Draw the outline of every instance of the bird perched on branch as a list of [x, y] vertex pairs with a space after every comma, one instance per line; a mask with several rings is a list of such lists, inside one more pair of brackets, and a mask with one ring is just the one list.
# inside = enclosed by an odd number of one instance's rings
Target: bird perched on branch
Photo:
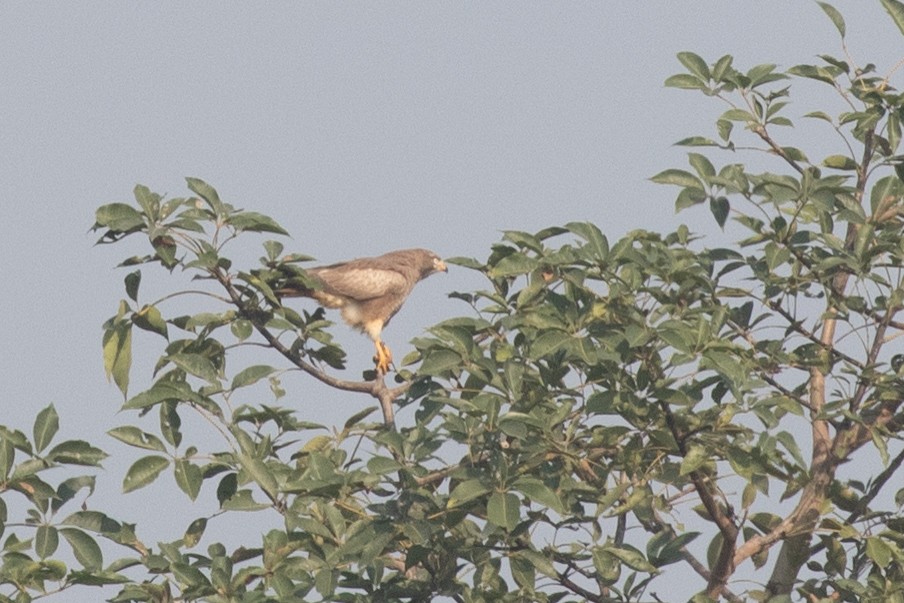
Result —
[[377, 373], [381, 375], [388, 373], [392, 359], [391, 351], [381, 339], [382, 330], [399, 310], [417, 283], [421, 280], [437, 272], [448, 272], [445, 264], [434, 252], [424, 249], [407, 249], [390, 252], [376, 257], [360, 258], [325, 266], [309, 268], [304, 271], [320, 285], [318, 289], [295, 286], [289, 286], [276, 291], [280, 297], [311, 297], [325, 307], [340, 309], [342, 317], [347, 324], [367, 334], [374, 342], [376, 351], [375, 360]]

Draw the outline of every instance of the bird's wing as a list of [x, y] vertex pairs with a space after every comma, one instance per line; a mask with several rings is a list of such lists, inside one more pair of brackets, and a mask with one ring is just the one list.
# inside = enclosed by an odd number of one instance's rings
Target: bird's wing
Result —
[[331, 294], [349, 298], [360, 302], [390, 295], [406, 294], [413, 284], [400, 272], [366, 259], [312, 269], [308, 271], [321, 281], [325, 292]]

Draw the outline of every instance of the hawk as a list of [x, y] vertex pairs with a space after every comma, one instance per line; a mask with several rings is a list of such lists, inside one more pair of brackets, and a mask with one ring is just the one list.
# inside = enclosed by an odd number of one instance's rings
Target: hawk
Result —
[[434, 252], [424, 249], [407, 249], [390, 252], [376, 257], [360, 258], [325, 266], [309, 268], [304, 271], [321, 285], [319, 289], [314, 289], [291, 285], [276, 292], [283, 297], [311, 297], [324, 307], [340, 309], [342, 317], [347, 324], [367, 334], [374, 342], [376, 352], [375, 359], [377, 373], [381, 375], [388, 373], [392, 359], [391, 351], [381, 339], [382, 330], [399, 310], [417, 283], [423, 279], [437, 272], [447, 272], [446, 264]]

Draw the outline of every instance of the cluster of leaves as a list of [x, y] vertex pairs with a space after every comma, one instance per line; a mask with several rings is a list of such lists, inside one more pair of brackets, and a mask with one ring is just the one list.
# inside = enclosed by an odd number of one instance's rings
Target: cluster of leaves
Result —
[[[78, 585], [116, 584], [129, 581], [118, 572], [138, 562], [133, 558], [123, 558], [105, 567], [98, 537], [134, 551], [142, 549], [131, 525], [117, 523], [101, 513], [85, 510], [85, 502], [95, 492], [94, 474], [73, 476], [53, 484], [44, 479], [47, 473], [62, 468], [81, 470], [98, 467], [107, 454], [83, 440], [68, 440], [52, 444], [59, 429], [59, 418], [53, 406], [47, 406], [36, 415], [31, 439], [21, 431], [0, 426], [0, 536], [5, 537], [1, 548], [0, 585], [10, 588], [10, 596], [0, 593], [0, 601], [31, 601], [31, 593], [54, 592]], [[69, 569], [66, 558], [74, 558], [77, 567]], [[80, 498], [83, 508], [77, 511], [71, 508]], [[10, 519], [22, 515], [22, 522]]]
[[[678, 576], [698, 576], [699, 601], [723, 599], [884, 601], [904, 598], [904, 493], [886, 491], [904, 460], [900, 447], [904, 362], [891, 343], [903, 332], [904, 270], [901, 128], [904, 100], [874, 69], [833, 57], [780, 72], [772, 64], [739, 71], [729, 55], [711, 64], [691, 53], [681, 53], [685, 72], [666, 82], [730, 103], [716, 123], [717, 139], [694, 135], [680, 143], [709, 153], [689, 152], [690, 169], [666, 169], [653, 181], [678, 186], [677, 208], [708, 204], [717, 224], [742, 233], [737, 248], [706, 249], [684, 226], [666, 235], [637, 230], [612, 243], [594, 224], [575, 222], [534, 233], [507, 231], [485, 260], [458, 258], [449, 261], [484, 276], [483, 290], [452, 294], [469, 308], [465, 316], [447, 319], [416, 341], [392, 387], [369, 371], [360, 382], [341, 378], [344, 355], [321, 311], [299, 312], [283, 305], [277, 292], [288, 281], [314, 287], [300, 263], [308, 259], [267, 240], [258, 267], [235, 269], [226, 245], [245, 233], [285, 234], [273, 219], [226, 204], [209, 184], [189, 178], [190, 197], [168, 200], [137, 186], [134, 203], [105, 204], [95, 215], [103, 244], [145, 235], [150, 251], [124, 260], [126, 297], [104, 328], [103, 361], [136, 419], [109, 434], [142, 453], [122, 480], [126, 493], [143, 488], [169, 471], [189, 503], [211, 491], [216, 512], [189, 520], [180, 538], [148, 546], [138, 539], [138, 528], [86, 508], [60, 513], [95, 485], [92, 476], [72, 477], [54, 487], [37, 476], [56, 465], [98, 465], [105, 455], [85, 441], [50, 445], [59, 421], [51, 407], [38, 414], [32, 441], [18, 431], [0, 428], [0, 528], [9, 531], [3, 544], [0, 600], [24, 601], [78, 585], [109, 586], [115, 601], [423, 601], [444, 597], [457, 601], [635, 601], [673, 599], [661, 591]], [[805, 116], [835, 133], [850, 152], [812, 160], [802, 150], [780, 143], [774, 130], [794, 126], [788, 115], [791, 77], [828, 84], [851, 109], [835, 117], [816, 111]], [[353, 413], [340, 430], [302, 421], [281, 403], [285, 373], [299, 371], [334, 388], [379, 399], [384, 422], [370, 421], [371, 407]], [[193, 275], [200, 287], [141, 302], [141, 272], [157, 266]], [[131, 396], [132, 339], [137, 330], [162, 347], [150, 387]], [[768, 171], [733, 162], [717, 167], [711, 155], [751, 148], [768, 152]], [[227, 547], [228, 522], [237, 513], [260, 527], [260, 540]], [[217, 446], [182, 424], [188, 414], [200, 416], [223, 445]], [[204, 312], [182, 315], [173, 299], [190, 293], [204, 301]], [[393, 424], [392, 404], [417, 405], [410, 424]], [[8, 493], [22, 495], [25, 521], [9, 521]], [[904, 4], [881, 0], [903, 32]], [[819, 3], [843, 38], [846, 24], [834, 7]], [[99, 541], [127, 553], [105, 564]]]

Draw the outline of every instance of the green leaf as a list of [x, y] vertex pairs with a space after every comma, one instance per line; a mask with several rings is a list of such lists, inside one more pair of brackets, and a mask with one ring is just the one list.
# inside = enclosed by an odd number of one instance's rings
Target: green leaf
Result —
[[34, 550], [40, 559], [44, 559], [54, 554], [58, 547], [59, 539], [57, 528], [47, 525], [39, 525], [35, 533], [34, 542]]
[[696, 470], [711, 458], [711, 454], [705, 447], [697, 445], [691, 445], [681, 464], [679, 474], [683, 476], [688, 474]]
[[403, 467], [403, 465], [394, 459], [388, 457], [376, 456], [370, 459], [367, 463], [367, 467], [370, 472], [379, 475], [381, 475], [397, 471]]
[[183, 542], [186, 547], [191, 548], [197, 545], [203, 535], [206, 528], [207, 522], [207, 518], [198, 518], [191, 523], [183, 536]]
[[460, 483], [453, 489], [449, 496], [447, 503], [447, 508], [452, 508], [473, 500], [491, 491], [490, 487], [486, 485], [478, 479], [471, 479]]
[[847, 156], [843, 155], [832, 155], [825, 158], [822, 162], [824, 166], [835, 169], [852, 171], [857, 169], [858, 165], [854, 160]]
[[750, 80], [750, 87], [755, 87], [775, 81], [788, 78], [783, 73], [775, 73], [776, 64], [763, 64], [752, 67], [747, 73], [747, 76]]
[[846, 28], [844, 20], [840, 12], [831, 5], [825, 2], [818, 2], [819, 5], [826, 14], [832, 21], [842, 38], [844, 38], [846, 33]]
[[709, 69], [706, 63], [701, 57], [694, 53], [685, 51], [686, 52], [679, 52], [677, 55], [678, 60], [693, 74], [704, 81], [709, 80], [711, 76]]
[[153, 192], [146, 186], [138, 184], [133, 188], [133, 195], [145, 214], [150, 218], [152, 222], [156, 221], [159, 216], [160, 203], [161, 197]]
[[710, 199], [710, 209], [718, 225], [723, 229], [730, 211], [730, 205], [728, 199], [725, 197], [719, 197]]
[[749, 122], [756, 123], [757, 121], [756, 117], [751, 113], [741, 109], [730, 109], [721, 114], [720, 120], [732, 122]]
[[874, 218], [878, 218], [880, 213], [880, 209], [886, 210], [893, 206], [896, 201], [904, 194], [904, 184], [900, 179], [895, 176], [887, 176], [878, 180], [873, 186], [870, 195], [870, 201], [871, 213]]
[[418, 374], [429, 375], [441, 375], [447, 371], [461, 366], [463, 362], [459, 353], [444, 348], [430, 349], [426, 355], [418, 370]]
[[76, 528], [60, 528], [59, 531], [67, 541], [71, 547], [76, 560], [87, 570], [99, 570], [103, 564], [103, 559], [101, 550], [94, 538], [82, 531]]
[[332, 447], [334, 439], [332, 436], [326, 435], [316, 435], [310, 439], [302, 446], [301, 451], [304, 452], [311, 452], [328, 450]]
[[591, 252], [592, 258], [599, 261], [604, 261], [608, 258], [609, 252], [609, 243], [605, 236], [596, 225], [588, 222], [571, 222], [566, 224], [566, 228], [580, 237], [587, 242], [587, 247]]
[[201, 488], [203, 477], [201, 469], [197, 466], [185, 459], [177, 459], [174, 463], [174, 476], [177, 484], [189, 497], [192, 501], [196, 500]]
[[697, 177], [686, 170], [674, 169], [667, 169], [655, 175], [650, 180], [656, 183], [674, 185], [703, 190], [704, 186], [703, 182]]
[[485, 267], [484, 264], [473, 258], [463, 257], [451, 257], [444, 260], [447, 264], [459, 266], [474, 270], [483, 271]]
[[573, 340], [572, 336], [563, 331], [552, 329], [543, 332], [530, 343], [531, 359], [539, 359], [554, 353], [564, 346], [568, 344]]
[[681, 549], [699, 536], [701, 532], [686, 532], [675, 537], [667, 542], [658, 553], [657, 557], [658, 565], [662, 566], [678, 562], [684, 559]]
[[[115, 571], [104, 570], [100, 571], [82, 571], [72, 570], [66, 579], [69, 584], [74, 584], [90, 586], [103, 586], [130, 583], [132, 579]], [[134, 560], [130, 560], [129, 567], [140, 564]], [[62, 569], [62, 576], [66, 576], [66, 569], [64, 565]], [[125, 592], [130, 586], [125, 586], [122, 592]]]
[[698, 136], [691, 136], [678, 141], [679, 142], [673, 143], [677, 146], [686, 146], [695, 147], [699, 146], [714, 147], [720, 146], [717, 142], [709, 138]]
[[12, 439], [4, 436], [3, 431], [0, 431], [0, 481], [5, 481], [14, 465], [16, 452]]
[[824, 67], [809, 65], [797, 65], [788, 69], [787, 73], [801, 77], [823, 82], [835, 86], [835, 77], [832, 71]]
[[525, 232], [507, 230], [509, 231], [503, 231], [503, 240], [511, 241], [520, 247], [529, 249], [538, 253], [542, 252], [543, 246], [539, 239], [533, 235]]
[[611, 554], [607, 548], [597, 547], [592, 550], [592, 557], [593, 565], [599, 577], [606, 583], [611, 584], [618, 580], [621, 570], [621, 565], [618, 558]]
[[123, 481], [123, 492], [126, 493], [139, 489], [153, 482], [170, 463], [168, 459], [162, 456], [150, 455], [137, 460], [129, 469]]
[[726, 119], [718, 119], [717, 122], [717, 129], [720, 136], [724, 141], [728, 142], [732, 131], [734, 126], [732, 122]]
[[904, 3], [897, 0], [880, 0], [883, 6], [892, 18], [901, 33], [904, 34]]
[[59, 429], [59, 417], [53, 405], [51, 404], [40, 411], [36, 417], [33, 429], [33, 434], [35, 450], [39, 452], [43, 451], [49, 444]]
[[152, 434], [147, 433], [134, 426], [122, 426], [109, 430], [107, 434], [128, 445], [143, 449], [152, 450], [163, 452], [166, 450], [165, 446], [159, 438]]
[[616, 557], [621, 561], [633, 569], [648, 573], [658, 573], [658, 570], [651, 564], [647, 560], [639, 551], [627, 545], [623, 545], [620, 547], [610, 545], [605, 548], [606, 552]]
[[95, 476], [77, 476], [64, 480], [57, 488], [56, 495], [51, 504], [51, 508], [55, 512], [68, 502], [73, 499], [78, 492], [83, 489], [88, 490], [88, 495], [93, 494], [95, 488], [96, 480]]
[[263, 243], [267, 256], [267, 259], [271, 261], [276, 261], [282, 253], [284, 249], [284, 246], [281, 242], [273, 240], [268, 240]]
[[90, 531], [111, 536], [122, 531], [124, 527], [104, 514], [97, 511], [77, 511], [66, 518], [63, 522], [66, 525], [77, 527]]
[[123, 395], [127, 395], [129, 380], [129, 373], [131, 365], [131, 323], [124, 321], [116, 323], [103, 334], [103, 354], [105, 371], [108, 380], [112, 377], [113, 381], [119, 388]]
[[260, 503], [255, 501], [251, 491], [247, 489], [238, 490], [230, 497], [224, 500], [221, 504], [222, 509], [228, 511], [255, 511], [271, 507], [269, 503]]
[[190, 401], [195, 402], [206, 407], [208, 401], [191, 389], [190, 385], [185, 382], [158, 381], [148, 390], [140, 393], [130, 399], [123, 405], [122, 409], [142, 409], [148, 407], [167, 401]]
[[268, 216], [254, 212], [244, 211], [240, 213], [231, 215], [229, 218], [228, 223], [238, 231], [261, 232], [266, 232], [284, 235], [290, 234], [274, 220]]
[[724, 55], [715, 63], [711, 71], [713, 79], [721, 82], [727, 73], [729, 73], [734, 58], [730, 55]]
[[707, 157], [698, 153], [688, 152], [688, 160], [690, 164], [701, 178], [711, 178], [716, 175], [716, 171], [713, 165]]
[[239, 341], [243, 341], [249, 338], [253, 332], [253, 325], [249, 320], [243, 319], [238, 319], [230, 323], [230, 328], [233, 334]]
[[158, 308], [152, 305], [147, 305], [132, 315], [132, 322], [138, 327], [144, 330], [156, 333], [166, 338], [168, 337], [167, 325]]
[[109, 456], [100, 449], [93, 446], [86, 441], [76, 440], [67, 440], [53, 447], [46, 455], [47, 459], [55, 463], [89, 466], [97, 466]]
[[271, 499], [275, 499], [279, 491], [278, 483], [272, 471], [263, 460], [252, 457], [246, 454], [239, 454], [239, 460], [243, 468], [256, 483], [269, 495]]
[[332, 595], [336, 588], [338, 583], [339, 573], [337, 570], [325, 569], [321, 569], [314, 574], [314, 586], [317, 591], [324, 599], [328, 600], [332, 598]]
[[212, 384], [217, 385], [219, 384], [218, 372], [209, 358], [197, 353], [176, 353], [165, 357], [171, 362], [189, 374], [200, 378]]
[[801, 453], [794, 436], [788, 432], [783, 431], [776, 434], [776, 438], [788, 451], [791, 454], [799, 468], [804, 469], [807, 465]]
[[520, 492], [533, 502], [540, 504], [549, 508], [560, 514], [565, 514], [566, 510], [559, 496], [549, 487], [540, 480], [535, 478], [527, 477], [521, 477], [512, 484], [512, 488]]
[[664, 85], [667, 87], [682, 89], [706, 89], [707, 85], [706, 82], [693, 75], [681, 73], [683, 74], [676, 74], [669, 77], [665, 80]]
[[95, 218], [98, 225], [111, 229], [113, 231], [126, 233], [136, 230], [144, 225], [144, 220], [142, 214], [132, 206], [121, 203], [112, 203], [99, 207], [96, 211]]
[[532, 258], [521, 253], [512, 253], [502, 259], [490, 268], [489, 275], [492, 278], [515, 276], [526, 274], [536, 269], [538, 265], [536, 259]]
[[889, 544], [879, 536], [872, 536], [866, 538], [866, 554], [876, 565], [882, 568], [886, 567], [892, 560], [893, 551]]
[[559, 576], [551, 560], [545, 555], [530, 549], [522, 549], [514, 552], [513, 556], [524, 559], [530, 563], [535, 569], [550, 578], [558, 580]]
[[238, 373], [233, 379], [230, 389], [234, 390], [243, 387], [251, 385], [269, 376], [277, 370], [273, 367], [265, 365], [255, 365], [246, 368]]
[[815, 112], [810, 112], [804, 115], [804, 117], [818, 119], [825, 121], [831, 124], [833, 121], [832, 117], [826, 113], [822, 111], [813, 111]]
[[194, 567], [185, 563], [172, 563], [171, 567], [174, 577], [183, 589], [201, 588], [210, 586], [210, 582], [201, 571]]
[[870, 433], [872, 441], [881, 459], [883, 466], [887, 467], [889, 463], [889, 455], [885, 438], [876, 430], [871, 430]]
[[371, 406], [363, 409], [354, 414], [345, 421], [343, 425], [343, 433], [347, 434], [352, 428], [362, 423], [362, 421], [378, 409], [376, 406]]
[[218, 194], [214, 188], [202, 180], [190, 177], [186, 177], [187, 187], [194, 192], [207, 202], [209, 206], [218, 217], [225, 215], [225, 206], [220, 200]]
[[220, 481], [218, 484], [216, 493], [218, 502], [221, 506], [236, 494], [238, 489], [237, 474], [235, 473], [227, 473]]
[[536, 576], [536, 569], [530, 561], [519, 555], [510, 555], [508, 559], [512, 576], [518, 586], [530, 592], [535, 588]]
[[683, 188], [676, 199], [675, 206], [676, 212], [703, 203], [708, 197], [702, 189], [690, 188]]
[[126, 275], [124, 281], [127, 294], [132, 300], [137, 302], [139, 287], [141, 279], [141, 270], [137, 270]]
[[181, 444], [182, 437], [181, 430], [181, 419], [178, 414], [176, 402], [171, 400], [163, 402], [160, 406], [159, 417], [160, 429], [161, 433], [167, 442], [171, 445], [177, 447]]
[[511, 531], [517, 526], [520, 519], [519, 509], [520, 502], [517, 496], [511, 493], [494, 492], [490, 497], [487, 504], [487, 516], [490, 521], [499, 526]]

